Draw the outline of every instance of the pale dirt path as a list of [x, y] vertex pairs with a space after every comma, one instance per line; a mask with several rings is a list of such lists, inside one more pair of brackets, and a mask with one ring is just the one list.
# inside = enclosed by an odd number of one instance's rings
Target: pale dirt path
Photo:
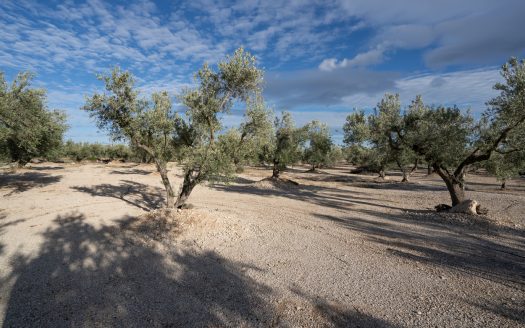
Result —
[[471, 193], [509, 227], [504, 229], [489, 225], [463, 227], [463, 222], [423, 211], [440, 202], [448, 202], [446, 191], [424, 176], [416, 178], [414, 185], [374, 184], [369, 177], [349, 175], [339, 170], [327, 170], [327, 174], [288, 173], [290, 177], [300, 182], [302, 187], [288, 190], [258, 188], [251, 183], [270, 173], [262, 170], [250, 170], [231, 186], [197, 187], [189, 200], [196, 208], [180, 214], [191, 218], [181, 234], [161, 241], [136, 239], [138, 233], [125, 227], [146, 208], [163, 201], [158, 197], [160, 179], [150, 166], [90, 165], [27, 172], [41, 174], [42, 186], [20, 185], [2, 188], [0, 231], [0, 318], [6, 326], [113, 326], [117, 325], [140, 326], [337, 326], [362, 327], [393, 326], [442, 327], [519, 326], [525, 324], [525, 237], [523, 233], [525, 198], [522, 191], [507, 194], [479, 192]]

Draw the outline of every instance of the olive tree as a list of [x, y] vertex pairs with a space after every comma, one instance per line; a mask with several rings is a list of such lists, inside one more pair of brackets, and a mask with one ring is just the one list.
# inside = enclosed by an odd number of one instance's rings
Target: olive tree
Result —
[[67, 128], [65, 121], [65, 114], [56, 110], [48, 110], [46, 106], [46, 97], [45, 90], [30, 88], [32, 76], [30, 73], [20, 73], [9, 86], [3, 75], [0, 71], [0, 150], [12, 161], [16, 162], [18, 166], [22, 166], [35, 157], [41, 156], [45, 157], [61, 146], [63, 135]]
[[502, 154], [497, 152], [491, 156], [491, 158], [485, 163], [485, 167], [487, 171], [496, 177], [501, 183], [501, 189], [506, 189], [506, 182], [511, 179], [519, 176], [521, 172], [525, 172], [525, 151], [521, 151], [517, 152], [511, 152], [506, 154]]
[[[374, 110], [373, 114], [367, 115], [362, 111], [358, 111], [349, 115], [344, 126], [345, 137], [344, 142], [352, 148], [360, 151], [361, 164], [366, 164], [368, 168], [378, 171], [381, 178], [384, 178], [387, 167], [392, 163], [396, 163], [402, 174], [402, 182], [408, 182], [410, 175], [415, 169], [418, 160], [416, 155], [410, 148], [405, 146], [392, 132], [400, 123], [402, 119], [401, 110], [401, 106], [398, 94], [385, 94]], [[415, 163], [411, 170], [408, 168], [408, 164]]]
[[271, 139], [272, 131], [272, 112], [266, 106], [262, 97], [258, 95], [249, 100], [248, 98], [246, 111], [244, 114], [244, 119], [240, 126], [235, 128], [229, 129], [226, 133], [219, 135], [219, 142], [224, 152], [228, 154], [232, 159], [237, 171], [241, 171], [246, 164], [256, 161], [260, 150], [267, 146]]
[[525, 62], [512, 58], [502, 66], [501, 73], [505, 83], [497, 83], [494, 87], [501, 94], [487, 102], [489, 108], [484, 112], [481, 120], [475, 121], [470, 114], [461, 112], [458, 108], [434, 107], [424, 106], [420, 96], [416, 98], [405, 114], [400, 124], [393, 128], [391, 132], [404, 144], [428, 162], [445, 183], [449, 192], [453, 207], [465, 200], [464, 186], [466, 169], [471, 165], [484, 162], [491, 159], [494, 154], [500, 154], [502, 160], [514, 153], [524, 152], [525, 145]]
[[[88, 99], [83, 109], [89, 111], [97, 120], [99, 127], [106, 129], [116, 139], [127, 139], [136, 147], [143, 150], [153, 159], [166, 191], [166, 206], [179, 208], [183, 206], [196, 185], [206, 180], [215, 180], [232, 174], [232, 159], [217, 146], [217, 133], [222, 129], [220, 114], [228, 112], [236, 100], [245, 101], [256, 94], [260, 94], [263, 72], [256, 67], [254, 57], [240, 48], [235, 53], [219, 63], [216, 71], [206, 64], [195, 74], [195, 87], [186, 89], [177, 97], [186, 110], [183, 116], [173, 110], [171, 97], [165, 91], [153, 94], [150, 100], [141, 98], [134, 88], [134, 80], [129, 72], [123, 72], [117, 68], [108, 76], [99, 77], [105, 84], [106, 93], [97, 93]], [[183, 181], [177, 196], [168, 177], [167, 163], [174, 158], [183, 166]]]
[[331, 164], [335, 153], [332, 153], [333, 148], [333, 144], [328, 126], [318, 121], [312, 121], [307, 127], [307, 137], [308, 145], [304, 152], [304, 161], [312, 166], [311, 171], [314, 171], [322, 165], [326, 165]]
[[276, 116], [274, 122], [274, 133], [272, 136], [271, 141], [262, 151], [267, 160], [272, 163], [272, 178], [276, 179], [280, 178], [281, 171], [286, 168], [287, 165], [298, 162], [301, 158], [302, 150], [306, 137], [307, 127], [296, 128], [295, 124], [290, 113], [288, 112], [282, 112], [281, 117]]

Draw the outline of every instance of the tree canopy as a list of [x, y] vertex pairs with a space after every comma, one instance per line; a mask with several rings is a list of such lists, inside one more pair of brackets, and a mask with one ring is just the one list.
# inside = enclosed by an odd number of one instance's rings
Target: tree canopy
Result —
[[44, 89], [36, 89], [29, 87], [33, 76], [29, 73], [20, 73], [10, 85], [5, 81], [4, 74], [0, 72], [0, 151], [11, 160], [23, 165], [30, 161], [33, 157], [45, 157], [62, 144], [63, 135], [67, 128], [65, 121], [65, 114], [57, 110], [48, 110], [46, 106], [46, 95]]
[[328, 126], [318, 121], [312, 121], [307, 127], [307, 135], [308, 145], [304, 151], [304, 158], [305, 162], [312, 165], [312, 171], [323, 165], [328, 165], [333, 163], [333, 152], [334, 147]]
[[[206, 64], [195, 74], [195, 87], [183, 90], [178, 99], [185, 109], [183, 114], [173, 111], [171, 96], [165, 91], [152, 94], [151, 99], [140, 98], [134, 87], [134, 80], [129, 72], [124, 72], [116, 67], [110, 75], [98, 77], [105, 83], [106, 92], [102, 94], [95, 94], [88, 99], [83, 109], [89, 111], [97, 120], [99, 127], [105, 129], [116, 139], [128, 139], [132, 144], [148, 153], [153, 159], [160, 174], [166, 190], [168, 207], [182, 207], [195, 186], [205, 180], [216, 180], [230, 175], [233, 171], [233, 160], [217, 143], [217, 133], [223, 129], [219, 114], [228, 113], [236, 101], [247, 101], [261, 94], [261, 88], [263, 72], [257, 68], [255, 58], [241, 48], [219, 63], [216, 71]], [[183, 167], [184, 179], [176, 200], [175, 194], [167, 173], [167, 162], [175, 158]]]

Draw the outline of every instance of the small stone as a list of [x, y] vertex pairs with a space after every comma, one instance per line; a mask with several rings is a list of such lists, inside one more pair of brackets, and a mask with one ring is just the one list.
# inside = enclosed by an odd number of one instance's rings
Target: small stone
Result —
[[423, 313], [421, 311], [417, 311], [417, 314], [420, 315]]
[[444, 280], [447, 278], [444, 276], [440, 276], [440, 279]]

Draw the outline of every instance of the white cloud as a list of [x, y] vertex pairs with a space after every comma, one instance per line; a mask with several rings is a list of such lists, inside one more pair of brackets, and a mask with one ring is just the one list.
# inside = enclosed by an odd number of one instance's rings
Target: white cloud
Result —
[[348, 67], [352, 68], [361, 67], [366, 67], [375, 64], [381, 63], [385, 56], [384, 52], [386, 52], [382, 46], [377, 46], [377, 47], [366, 52], [360, 53], [351, 59], [344, 59], [338, 62], [336, 58], [331, 58], [323, 60], [319, 66], [319, 69], [323, 71], [330, 71], [339, 68], [344, 68]]

